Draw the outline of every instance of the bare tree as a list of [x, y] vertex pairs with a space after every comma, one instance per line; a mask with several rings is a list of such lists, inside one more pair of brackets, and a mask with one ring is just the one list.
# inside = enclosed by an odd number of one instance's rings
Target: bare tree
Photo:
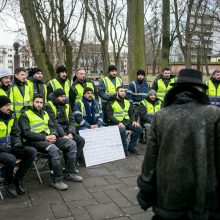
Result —
[[143, 0], [127, 0], [127, 14], [128, 36], [128, 71], [129, 79], [130, 81], [136, 78], [136, 71], [141, 68], [144, 69], [146, 68], [145, 61], [145, 54], [144, 33], [144, 5]]

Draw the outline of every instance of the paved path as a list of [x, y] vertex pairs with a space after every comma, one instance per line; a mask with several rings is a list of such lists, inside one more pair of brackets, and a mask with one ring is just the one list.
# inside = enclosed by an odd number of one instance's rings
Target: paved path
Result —
[[39, 184], [36, 174], [34, 170], [29, 173], [25, 179], [29, 192], [27, 195], [21, 196], [15, 199], [7, 198], [5, 195], [5, 200], [0, 202], [0, 218], [10, 220], [50, 220], [54, 219], [67, 220], [71, 220], [75, 219], [82, 220], [95, 220], [110, 219], [125, 220], [129, 219], [136, 220], [150, 220], [152, 216], [152, 211], [143, 212], [138, 205], [136, 198], [138, 190], [136, 183], [137, 176], [139, 175], [143, 158], [144, 150], [144, 145], [139, 145], [139, 149], [141, 152], [141, 156], [130, 156], [125, 159], [87, 168], [81, 166], [79, 170], [84, 179], [82, 183], [65, 182], [69, 185], [68, 191], [58, 191], [50, 186], [50, 177], [48, 173], [42, 175], [43, 184]]

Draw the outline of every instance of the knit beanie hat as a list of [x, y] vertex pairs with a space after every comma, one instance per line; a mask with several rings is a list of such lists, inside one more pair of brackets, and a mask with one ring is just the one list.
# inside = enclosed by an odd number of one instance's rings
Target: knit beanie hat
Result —
[[13, 75], [11, 70], [10, 69], [2, 68], [0, 70], [0, 78], [2, 78], [6, 76], [12, 76]]
[[53, 93], [55, 98], [59, 97], [60, 96], [66, 95], [64, 90], [60, 88], [58, 89], [56, 89]]
[[88, 87], [87, 86], [84, 90], [83, 94], [84, 96], [86, 92], [91, 91], [93, 92], [92, 88]]
[[148, 96], [151, 94], [155, 94], [156, 96], [156, 91], [152, 89], [148, 92]]
[[137, 76], [140, 75], [141, 75], [145, 76], [146, 74], [144, 70], [140, 69], [137, 71]]
[[67, 70], [65, 66], [63, 65], [59, 65], [61, 66], [57, 66], [56, 70], [56, 74], [58, 74], [62, 72], [67, 72]]
[[117, 67], [114, 65], [110, 65], [108, 68], [108, 73], [110, 73], [110, 72], [115, 70], [116, 71], [117, 71]]
[[30, 77], [34, 75], [34, 74], [38, 72], [42, 72], [42, 70], [40, 68], [36, 67], [34, 68], [30, 68], [28, 71], [28, 76]]
[[4, 106], [9, 103], [11, 103], [10, 99], [6, 96], [2, 95], [4, 96], [0, 96], [0, 108]]

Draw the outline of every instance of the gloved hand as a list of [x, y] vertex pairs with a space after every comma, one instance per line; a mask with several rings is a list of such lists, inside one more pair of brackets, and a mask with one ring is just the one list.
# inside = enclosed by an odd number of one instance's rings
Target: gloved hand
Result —
[[146, 191], [140, 190], [138, 194], [137, 195], [137, 199], [139, 203], [139, 204], [143, 210], [146, 210], [154, 204], [154, 199], [152, 197], [151, 193], [147, 193]]

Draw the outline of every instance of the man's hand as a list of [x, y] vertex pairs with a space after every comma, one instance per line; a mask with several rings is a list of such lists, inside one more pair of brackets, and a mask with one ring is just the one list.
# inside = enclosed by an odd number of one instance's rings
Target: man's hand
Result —
[[125, 128], [125, 126], [121, 121], [118, 125], [119, 128]]
[[137, 122], [132, 122], [132, 126], [135, 127], [140, 127], [140, 124]]
[[56, 142], [57, 138], [55, 135], [50, 135], [46, 136], [45, 140], [49, 142], [54, 143]]
[[65, 134], [71, 139], [73, 139], [73, 134], [71, 133], [67, 133], [69, 134]]
[[98, 128], [98, 125], [91, 125], [91, 129]]
[[68, 139], [69, 139], [71, 138], [67, 135], [66, 135], [64, 136], [63, 137], [63, 138]]

